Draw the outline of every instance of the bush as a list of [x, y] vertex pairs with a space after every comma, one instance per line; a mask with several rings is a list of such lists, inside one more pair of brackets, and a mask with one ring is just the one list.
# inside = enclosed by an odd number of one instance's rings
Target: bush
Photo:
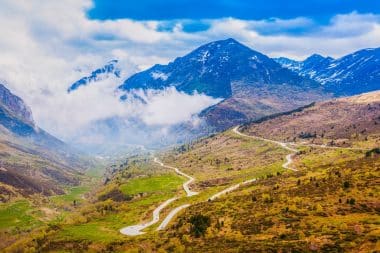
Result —
[[118, 188], [115, 188], [104, 194], [99, 196], [98, 199], [98, 200], [103, 201], [110, 199], [117, 202], [128, 201], [132, 200], [133, 198], [132, 196], [126, 195], [119, 190]]
[[380, 148], [376, 148], [372, 149], [366, 152], [366, 157], [369, 157], [373, 154], [380, 154]]
[[298, 136], [298, 137], [303, 139], [316, 138], [316, 133], [313, 134], [308, 132], [301, 132]]
[[195, 215], [190, 218], [190, 223], [192, 224], [191, 229], [192, 234], [196, 237], [204, 236], [205, 233], [207, 229], [210, 225], [211, 224], [211, 220], [210, 217], [199, 214]]

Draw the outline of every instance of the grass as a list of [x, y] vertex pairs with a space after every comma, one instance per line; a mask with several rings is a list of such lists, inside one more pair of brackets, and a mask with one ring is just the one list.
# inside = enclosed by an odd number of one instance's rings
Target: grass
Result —
[[0, 229], [7, 229], [11, 228], [26, 229], [40, 225], [41, 223], [36, 216], [38, 213], [33, 212], [33, 208], [28, 201], [18, 201], [18, 202], [6, 204], [0, 204]]
[[[54, 238], [55, 241], [76, 240], [83, 240], [100, 243], [108, 243], [117, 241], [123, 239], [130, 239], [120, 234], [119, 231], [122, 227], [150, 220], [152, 217], [152, 213], [155, 208], [164, 201], [172, 197], [178, 191], [182, 192], [182, 184], [186, 179], [173, 173], [150, 175], [147, 177], [140, 177], [129, 179], [121, 184], [119, 188], [124, 194], [132, 196], [144, 193], [145, 195], [126, 202], [112, 203], [117, 210], [103, 213], [95, 218], [81, 224], [77, 224], [65, 225], [57, 234]], [[71, 199], [69, 196], [64, 199]]]
[[64, 241], [67, 240], [89, 240], [95, 242], [101, 242], [105, 243], [112, 242], [118, 239], [122, 238], [121, 234], [116, 230], [112, 228], [109, 228], [109, 224], [106, 222], [98, 221], [96, 222], [87, 223], [78, 225], [68, 226], [61, 230], [57, 237], [58, 242], [60, 240]]
[[84, 194], [90, 190], [90, 187], [88, 186], [75, 186], [77, 187], [72, 187], [68, 189], [68, 193], [63, 195], [58, 195], [51, 197], [51, 199], [53, 202], [53, 203], [61, 205], [64, 204], [69, 204], [73, 203], [74, 200], [78, 202], [79, 201], [82, 199], [83, 194]]
[[120, 186], [120, 190], [125, 194], [130, 195], [134, 195], [140, 193], [164, 192], [173, 191], [177, 190], [185, 180], [185, 179], [173, 174], [164, 174], [166, 175], [155, 176], [140, 178], [135, 178]]
[[220, 179], [222, 183], [229, 179], [244, 179], [247, 174], [253, 175], [262, 173], [264, 169], [269, 173], [273, 173], [267, 168], [273, 168], [276, 172], [279, 168], [276, 166], [272, 167], [272, 165], [284, 160], [284, 158], [289, 152], [274, 144], [250, 138], [241, 137], [230, 131], [221, 134], [207, 139], [199, 140], [188, 147], [186, 152], [173, 150], [174, 151], [165, 155], [162, 160], [169, 165], [176, 166], [186, 173], [195, 177], [197, 186], [201, 181], [203, 185], [216, 184], [212, 180]]

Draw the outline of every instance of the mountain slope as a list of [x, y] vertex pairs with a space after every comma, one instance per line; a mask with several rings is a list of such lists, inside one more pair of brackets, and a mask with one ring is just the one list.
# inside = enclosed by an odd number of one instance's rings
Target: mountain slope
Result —
[[174, 86], [179, 90], [190, 94], [196, 91], [214, 97], [218, 97], [227, 98], [233, 95], [232, 81], [243, 80], [247, 82], [265, 84], [272, 83], [276, 84], [287, 83], [297, 85], [312, 85], [312, 82], [299, 77], [288, 71], [268, 57], [241, 44], [232, 38], [227, 40], [217, 41], [209, 43], [198, 48], [184, 57], [180, 57], [167, 65], [156, 65], [152, 68], [134, 75], [125, 81], [119, 88], [127, 90], [143, 88], [160, 89], [165, 87]]
[[335, 93], [337, 95], [352, 95], [380, 89], [380, 48], [373, 48], [369, 49], [364, 49], [342, 57], [338, 59], [333, 59], [329, 57], [323, 57], [318, 55], [314, 55], [308, 58], [304, 61], [299, 62], [284, 58], [276, 58], [277, 62], [303, 76], [311, 78], [324, 85], [326, 91]]
[[16, 197], [19, 195], [27, 196], [35, 193], [41, 193], [46, 195], [63, 193], [63, 186], [68, 185], [78, 185], [82, 172], [81, 172], [88, 164], [83, 159], [64, 143], [38, 127], [34, 122], [31, 111], [27, 105], [18, 97], [13, 94], [6, 88], [0, 84], [0, 154], [1, 158], [0, 181], [0, 201], [7, 201], [12, 197]]
[[[69, 251], [82, 250], [139, 251], [143, 245], [146, 252], [321, 252], [377, 252], [379, 229], [378, 223], [380, 158], [378, 149], [369, 150], [296, 145], [283, 144], [239, 134], [230, 130], [156, 154], [167, 167], [160, 166], [150, 157], [132, 157], [111, 168], [107, 182], [94, 193], [93, 201], [72, 215], [68, 221], [64, 221], [50, 230], [44, 241], [33, 239], [40, 235], [39, 231], [28, 241], [21, 241], [23, 246], [32, 246], [41, 251]], [[291, 115], [304, 121], [303, 112], [319, 106], [330, 106], [321, 111], [331, 111], [335, 114], [317, 118], [322, 125], [325, 119], [335, 124], [327, 133], [335, 139], [339, 138], [341, 131], [334, 128], [346, 124], [350, 114], [363, 114], [363, 119], [357, 118], [355, 124], [376, 116], [372, 111], [379, 111], [375, 105], [379, 99], [379, 92], [307, 106], [295, 112], [272, 116], [271, 119], [284, 119], [284, 123], [278, 127], [274, 121], [273, 129], [287, 129], [285, 117]], [[144, 234], [134, 237], [122, 235], [119, 228], [132, 224], [148, 223], [159, 206], [174, 197], [178, 198], [160, 211], [159, 222], [144, 230]], [[170, 180], [170, 173], [175, 176], [175, 168], [196, 179], [189, 185], [190, 190], [200, 192], [190, 198], [184, 196], [182, 182]], [[174, 216], [166, 227], [161, 230], [156, 230], [174, 211], [187, 205]], [[358, 139], [363, 147], [373, 147], [373, 139]], [[261, 129], [268, 129], [267, 119], [255, 123]], [[368, 128], [371, 136], [380, 135], [379, 128]], [[293, 170], [286, 169], [282, 166], [290, 159]], [[269, 128], [263, 135], [267, 138], [273, 137]], [[213, 198], [217, 193], [231, 191], [226, 194]], [[368, 113], [364, 112], [362, 105], [367, 106]], [[294, 154], [290, 148], [300, 150]], [[352, 105], [346, 113], [344, 108]]]
[[299, 142], [309, 142], [319, 144], [323, 144], [345, 146], [359, 145], [364, 140], [366, 140], [366, 144], [371, 148], [380, 146], [380, 91], [376, 91], [355, 96], [317, 103], [316, 104], [294, 112], [258, 121], [257, 123], [247, 124], [245, 128], [248, 133], [252, 135], [263, 136], [278, 140], [283, 140]]
[[320, 90], [319, 84], [307, 78], [302, 77], [287, 69], [268, 57], [245, 46], [233, 39], [212, 42], [202, 46], [187, 55], [178, 58], [167, 65], [156, 65], [145, 71], [135, 74], [125, 81], [119, 88], [125, 91], [130, 91], [136, 89], [161, 89], [172, 86], [178, 90], [191, 94], [195, 92], [203, 93], [209, 96], [223, 98], [221, 103], [202, 112], [201, 116], [205, 118], [209, 124], [219, 130], [227, 128], [237, 123], [245, 122], [250, 119], [273, 113], [288, 110], [329, 96]]

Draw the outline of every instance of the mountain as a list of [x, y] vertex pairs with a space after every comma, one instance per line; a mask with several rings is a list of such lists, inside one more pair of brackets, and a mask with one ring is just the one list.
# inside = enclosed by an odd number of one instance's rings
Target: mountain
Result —
[[338, 96], [345, 95], [353, 95], [361, 93], [380, 89], [380, 48], [372, 48], [368, 49], [364, 49], [342, 57], [338, 59], [334, 59], [330, 57], [325, 57], [318, 55], [313, 55], [303, 61], [295, 61], [281, 57], [276, 59], [281, 65], [298, 73], [302, 76], [309, 77], [322, 84], [327, 92], [332, 92]]
[[118, 62], [118, 60], [112, 60], [102, 67], [93, 71], [90, 75], [82, 78], [75, 82], [68, 88], [67, 92], [69, 93], [77, 89], [82, 86], [85, 86], [92, 82], [97, 82], [95, 81], [103, 80], [111, 76], [118, 78], [122, 77], [120, 75], [121, 71], [119, 67], [117, 66]]
[[0, 166], [0, 202], [9, 200], [12, 197], [16, 197], [20, 195], [25, 196], [37, 193], [41, 193], [47, 195], [64, 193], [63, 188], [66, 185], [77, 185], [84, 169], [88, 164], [74, 151], [62, 141], [56, 138], [37, 126], [34, 122], [31, 110], [23, 101], [23, 100], [9, 91], [4, 85], [0, 84], [0, 155], [1, 159]]
[[156, 65], [145, 71], [136, 74], [127, 79], [119, 88], [124, 91], [132, 91], [136, 89], [161, 89], [174, 86], [177, 90], [190, 94], [195, 92], [202, 93], [215, 98], [223, 98], [224, 100], [218, 104], [203, 111], [200, 115], [212, 126], [219, 130], [256, 118], [277, 112], [289, 110], [314, 101], [323, 99], [330, 96], [321, 91], [318, 83], [307, 78], [299, 76], [263, 54], [253, 50], [233, 39], [227, 39], [209, 43], [198, 48], [186, 55], [178, 58], [167, 65]]
[[277, 58], [273, 58], [273, 60], [274, 60], [282, 66], [289, 69], [294, 71], [298, 71], [301, 67], [302, 62], [291, 59], [284, 57], [281, 57]]

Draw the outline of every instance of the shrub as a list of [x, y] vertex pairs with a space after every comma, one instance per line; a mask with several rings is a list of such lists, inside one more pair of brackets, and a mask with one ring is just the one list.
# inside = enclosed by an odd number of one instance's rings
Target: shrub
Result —
[[380, 154], [380, 148], [376, 148], [372, 149], [366, 152], [366, 157], [369, 157], [373, 154]]
[[202, 215], [203, 214], [199, 214], [192, 216], [190, 219], [190, 223], [192, 224], [191, 229], [192, 234], [196, 237], [204, 236], [205, 233], [207, 229], [210, 225], [211, 224], [211, 220], [210, 217]]
[[265, 193], [263, 194], [262, 195], [262, 196], [264, 203], [269, 203], [273, 202], [271, 196], [269, 194]]

